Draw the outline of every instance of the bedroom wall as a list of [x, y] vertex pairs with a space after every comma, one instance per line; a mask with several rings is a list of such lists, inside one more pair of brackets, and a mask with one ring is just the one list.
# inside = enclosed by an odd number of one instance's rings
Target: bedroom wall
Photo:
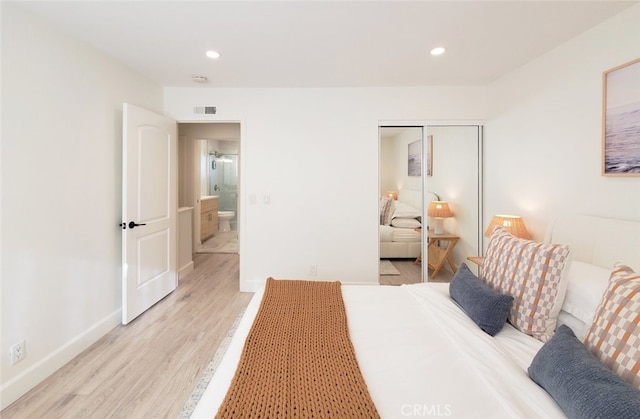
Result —
[[[0, 346], [1, 408], [5, 407], [37, 383], [70, 360], [120, 322], [121, 296], [121, 231], [118, 225], [121, 212], [121, 137], [122, 103], [126, 101], [159, 112], [163, 109], [163, 100], [161, 87], [25, 12], [18, 6], [1, 1], [2, 61], [2, 125], [1, 280], [1, 335]], [[22, 339], [26, 341], [26, 359], [13, 366], [9, 364], [9, 347]]]
[[[409, 125], [411, 121], [433, 119], [484, 119], [485, 87], [416, 87], [410, 88], [263, 89], [165, 88], [165, 114], [180, 121], [204, 120], [202, 116], [193, 116], [194, 104], [217, 106], [218, 113], [208, 120], [240, 121], [242, 131], [241, 201], [240, 268], [242, 290], [253, 290], [269, 276], [280, 278], [305, 278], [342, 281], [346, 283], [378, 283], [378, 155], [379, 149], [378, 124], [383, 121], [398, 121]], [[318, 265], [318, 276], [310, 275], [310, 265]], [[264, 204], [264, 196], [270, 197], [270, 204]]]
[[488, 94], [489, 112], [485, 132], [485, 227], [494, 213], [513, 213], [522, 215], [534, 238], [543, 240], [545, 230], [554, 217], [561, 213], [580, 213], [640, 220], [640, 177], [601, 177], [602, 72], [640, 57], [640, 5], [636, 5], [544, 55], [490, 85]]

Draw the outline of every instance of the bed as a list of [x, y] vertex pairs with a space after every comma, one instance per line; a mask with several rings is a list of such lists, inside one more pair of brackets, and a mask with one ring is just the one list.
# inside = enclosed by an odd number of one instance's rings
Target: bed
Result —
[[[380, 211], [380, 259], [407, 258], [417, 258], [421, 253], [422, 235], [420, 229], [422, 225], [422, 204], [423, 196], [421, 191], [404, 189], [399, 192], [397, 201], [385, 201], [391, 205], [385, 206], [384, 196], [381, 200]], [[425, 202], [438, 199], [435, 194], [429, 193]]]
[[[575, 410], [566, 407], [566, 400], [544, 381], [544, 376], [575, 363], [565, 362], [545, 372], [538, 365], [547, 366], [549, 348], [559, 340], [560, 332], [541, 339], [522, 332], [509, 320], [493, 336], [479, 327], [479, 323], [469, 313], [473, 312], [461, 296], [455, 303], [450, 296], [460, 294], [459, 280], [454, 277], [455, 284], [432, 283], [401, 286], [342, 285], [351, 342], [363, 377], [381, 418], [442, 416], [469, 418], [499, 417], [524, 418], [582, 416], [589, 401], [580, 402]], [[640, 222], [585, 216], [561, 216], [550, 226], [545, 242], [564, 243], [571, 251], [559, 275], [557, 307], [553, 328], [564, 331], [569, 324], [579, 339], [584, 339], [592, 324], [600, 319], [601, 301], [609, 291], [611, 269], [618, 261], [640, 270]], [[224, 357], [191, 417], [196, 418], [211, 418], [222, 403], [235, 372], [244, 343], [260, 304], [263, 292], [258, 292], [250, 302]], [[603, 393], [624, 394], [625, 403], [606, 403], [606, 408], [632, 403], [627, 418], [640, 413], [640, 381], [633, 387], [617, 378], [616, 385], [627, 385], [623, 389]], [[518, 240], [496, 231], [490, 240]], [[534, 364], [541, 383], [544, 388], [529, 377]], [[560, 384], [560, 392], [580, 384]], [[591, 397], [588, 389], [578, 393]], [[634, 335], [640, 333], [636, 320]], [[542, 322], [542, 334], [549, 324]], [[562, 379], [572, 373], [562, 371]], [[566, 247], [547, 244], [555, 249]], [[488, 251], [497, 248], [490, 243]]]

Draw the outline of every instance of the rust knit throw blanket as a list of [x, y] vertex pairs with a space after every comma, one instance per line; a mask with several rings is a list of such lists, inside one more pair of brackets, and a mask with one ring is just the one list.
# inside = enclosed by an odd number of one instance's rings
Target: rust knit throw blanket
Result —
[[340, 282], [319, 282], [296, 280], [276, 280], [268, 277], [264, 295], [258, 312], [244, 346], [237, 370], [227, 394], [217, 414], [217, 418], [351, 418], [380, 418], [360, 371], [349, 335], [345, 308], [342, 296]]

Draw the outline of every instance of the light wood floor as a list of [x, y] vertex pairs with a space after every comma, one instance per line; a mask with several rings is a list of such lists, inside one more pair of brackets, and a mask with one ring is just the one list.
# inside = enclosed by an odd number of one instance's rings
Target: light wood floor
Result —
[[216, 232], [214, 236], [206, 240], [198, 251], [200, 253], [238, 253], [238, 230], [232, 230], [228, 232]]
[[197, 254], [194, 259], [196, 269], [181, 281], [178, 289], [128, 325], [117, 327], [69, 363], [0, 413], [1, 418], [177, 418], [196, 383], [239, 313], [248, 303], [252, 294], [239, 292], [238, 254]]

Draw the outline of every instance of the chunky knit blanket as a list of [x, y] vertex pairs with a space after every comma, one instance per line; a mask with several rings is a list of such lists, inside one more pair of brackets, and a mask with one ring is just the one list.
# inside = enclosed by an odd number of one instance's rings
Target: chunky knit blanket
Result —
[[379, 418], [360, 371], [349, 335], [340, 282], [319, 282], [295, 280], [276, 280], [268, 278], [264, 295], [258, 312], [248, 336], [232, 383], [216, 417], [225, 418]]

